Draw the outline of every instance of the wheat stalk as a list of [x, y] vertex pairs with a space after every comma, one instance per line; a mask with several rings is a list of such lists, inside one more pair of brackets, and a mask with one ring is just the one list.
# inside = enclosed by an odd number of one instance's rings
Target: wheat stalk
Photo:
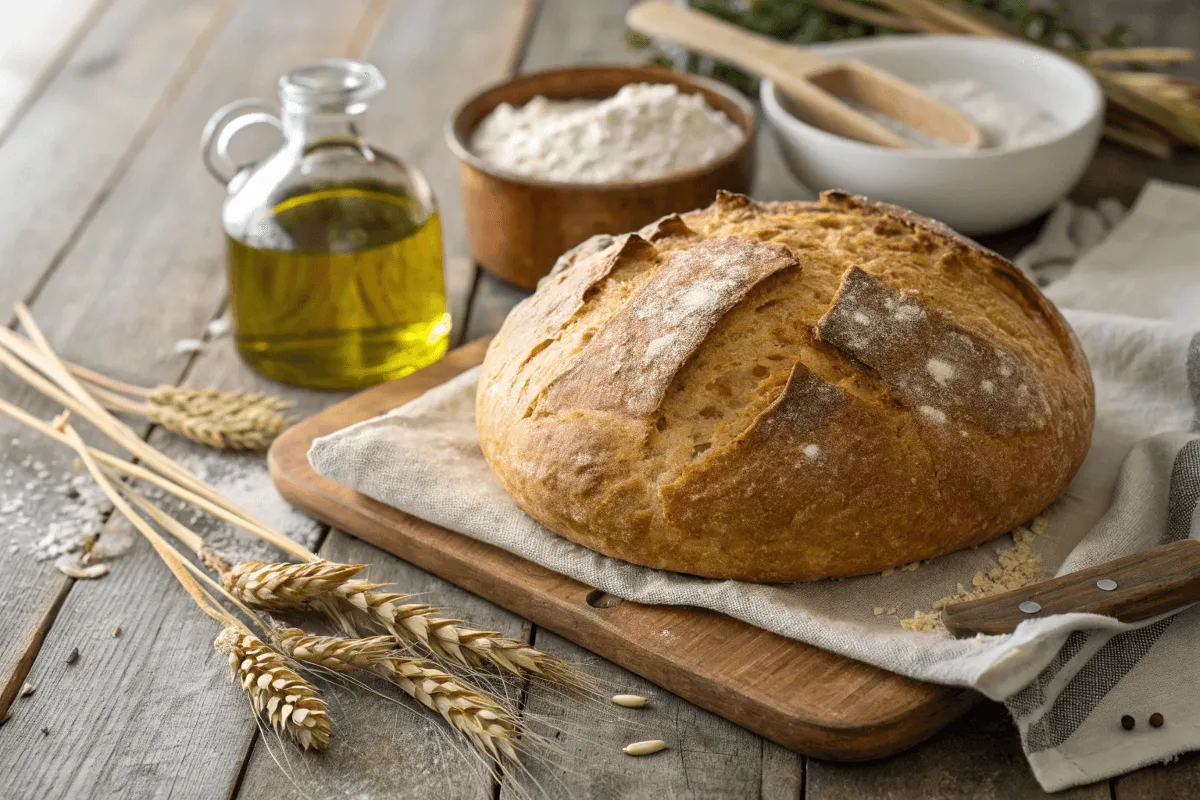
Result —
[[255, 409], [228, 416], [191, 414], [172, 406], [146, 405], [144, 414], [147, 418], [173, 433], [183, 436], [191, 441], [217, 449], [239, 452], [258, 452], [266, 450], [274, 440], [287, 426], [287, 420], [278, 412]]
[[[288, 426], [288, 420], [281, 412], [292, 406], [284, 400], [260, 394], [216, 389], [194, 389], [165, 385], [147, 389], [116, 380], [66, 361], [60, 361], [67, 373], [86, 382], [86, 391], [109, 409], [142, 416], [179, 435], [215, 449], [237, 451], [263, 451]], [[54, 379], [54, 374], [43, 369], [36, 344], [7, 330], [3, 337], [12, 351]], [[143, 400], [132, 400], [124, 394], [131, 394]]]
[[[319, 698], [315, 687], [288, 668], [282, 656], [264, 644], [233, 618], [188, 572], [189, 567], [203, 574], [198, 568], [185, 561], [167, 541], [133, 510], [100, 467], [79, 435], [68, 423], [65, 411], [53, 426], [75, 450], [86, 468], [117, 510], [144, 536], [202, 611], [225, 626], [213, 645], [229, 657], [234, 676], [248, 695], [256, 713], [265, 713], [273, 728], [287, 734], [305, 749], [325, 749], [330, 740], [330, 725], [324, 702]], [[161, 523], [170, 517], [156, 513], [151, 515]], [[135, 501], [145, 509], [149, 502]]]
[[330, 723], [325, 704], [317, 695], [316, 687], [290, 669], [284, 657], [242, 627], [230, 626], [224, 629], [214, 642], [216, 649], [228, 656], [234, 679], [248, 696], [256, 713], [265, 715], [274, 730], [288, 735], [304, 749], [326, 749], [330, 739]]
[[468, 685], [426, 660], [393, 656], [394, 640], [390, 635], [361, 638], [346, 638], [312, 635], [296, 628], [282, 628], [272, 633], [272, 641], [280, 651], [297, 660], [337, 671], [363, 670], [371, 672], [395, 684], [411, 697], [441, 716], [485, 754], [497, 761], [502, 755], [519, 762], [517, 749], [524, 727], [507, 708], [481, 691]]
[[[461, 620], [435, 616], [437, 610], [430, 605], [405, 603], [406, 595], [377, 591], [378, 586], [349, 580], [339, 587], [323, 604], [324, 609], [350, 636], [357, 632], [360, 620], [381, 627], [402, 643], [416, 643], [442, 661], [471, 667], [490, 666], [518, 676], [532, 674], [561, 684], [582, 688], [585, 684], [580, 675], [568, 664], [521, 641], [503, 636], [497, 632], [463, 628]], [[332, 598], [339, 598], [344, 606], [339, 608]]]
[[253, 607], [275, 610], [299, 609], [310, 601], [331, 594], [367, 565], [350, 565], [318, 560], [299, 563], [271, 563], [256, 561], [244, 561], [220, 571], [222, 584], [233, 596]]
[[279, 628], [271, 632], [271, 641], [280, 651], [297, 660], [315, 664], [337, 671], [368, 670], [390, 657], [395, 647], [394, 639], [390, 636], [378, 636], [363, 638], [343, 638], [310, 634], [298, 628]]
[[480, 749], [498, 762], [503, 755], [515, 762], [520, 761], [517, 751], [523, 731], [521, 724], [502, 706], [426, 660], [400, 657], [392, 657], [376, 665], [372, 671], [392, 683], [427, 708], [436, 712]]
[[[94, 395], [88, 393], [49, 344], [26, 307], [20, 304], [13, 308], [33, 341], [33, 353], [28, 341], [0, 327], [0, 362], [37, 391], [88, 420], [159, 474], [96, 450], [96, 459], [153, 484], [282, 549], [290, 555], [312, 562], [320, 558], [286, 535], [251, 515], [166, 455], [151, 446], [104, 409]], [[379, 624], [401, 642], [419, 642], [434, 655], [446, 661], [469, 666], [491, 665], [516, 675], [530, 673], [564, 685], [583, 688], [587, 685], [568, 663], [495, 632], [462, 628], [459, 620], [439, 618], [431, 606], [402, 603], [406, 596], [376, 592], [381, 586], [354, 582], [353, 589], [341, 588], [335, 595], [343, 599], [343, 608], [326, 600], [318, 601], [323, 610], [342, 621], [348, 632], [356, 631], [345, 611], [364, 613], [367, 621]], [[0, 401], [0, 410], [62, 442], [61, 434], [15, 407]], [[42, 374], [27, 366], [22, 357], [38, 368]]]
[[148, 402], [162, 406], [170, 406], [190, 414], [205, 416], [227, 416], [250, 412], [282, 412], [292, 408], [292, 403], [275, 397], [256, 392], [244, 392], [211, 388], [195, 389], [163, 384], [148, 392], [145, 396]]

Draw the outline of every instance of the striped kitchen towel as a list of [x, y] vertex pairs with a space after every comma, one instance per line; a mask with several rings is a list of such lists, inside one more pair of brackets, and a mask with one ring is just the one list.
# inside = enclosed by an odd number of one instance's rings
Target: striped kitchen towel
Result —
[[[1088, 528], [1088, 533], [1057, 570], [1060, 575], [1158, 544], [1200, 537], [1200, 251], [1200, 195], [1195, 190], [1155, 183], [1147, 187], [1130, 216], [1096, 246], [1096, 218], [1079, 226], [1080, 218], [1097, 212], [1064, 204], [1052, 216], [1039, 242], [1016, 260], [1040, 279], [1065, 270], [1045, 291], [1065, 312], [1084, 344], [1096, 379], [1099, 411], [1092, 455], [1058, 508], [1058, 524]], [[1020, 729], [1024, 750], [1044, 787], [1056, 789], [1123, 772], [1200, 747], [1200, 670], [1193, 667], [1200, 644], [1200, 609], [1194, 608], [1127, 632], [1073, 631], [1052, 661], [1029, 685], [1004, 701]], [[1135, 728], [1128, 732], [1118, 724], [1124, 714], [1134, 718]], [[1161, 729], [1148, 724], [1153, 712], [1165, 716]], [[1072, 246], [1089, 251], [1071, 266]], [[1121, 216], [1109, 205], [1108, 219]]]
[[[397, 410], [317, 440], [308, 457], [319, 473], [406, 512], [504, 549], [614, 595], [638, 602], [698, 606], [917, 679], [970, 687], [1007, 704], [1016, 720], [1029, 761], [1043, 787], [1054, 790], [1105, 778], [1200, 747], [1200, 607], [1132, 625], [1085, 613], [1025, 620], [1012, 634], [956, 640], [937, 630], [937, 602], [976, 582], [1003, 584], [1073, 571], [1183, 537], [1200, 537], [1195, 513], [1200, 486], [1200, 434], [1195, 430], [1200, 398], [1200, 191], [1157, 183], [1149, 185], [1124, 220], [1115, 206], [1094, 215], [1062, 206], [1046, 231], [1059, 239], [1024, 254], [1021, 263], [1042, 281], [1079, 336], [1093, 369], [1097, 399], [1096, 429], [1086, 464], [1064, 494], [1037, 521], [995, 541], [904, 569], [851, 579], [779, 586], [704, 579], [641, 567], [594, 553], [549, 531], [521, 512], [492, 475], [479, 449], [473, 415], [478, 370], [469, 371]], [[1161, 728], [1147, 724], [1155, 711], [1166, 717]], [[1124, 714], [1136, 718], [1133, 732], [1121, 728]]]

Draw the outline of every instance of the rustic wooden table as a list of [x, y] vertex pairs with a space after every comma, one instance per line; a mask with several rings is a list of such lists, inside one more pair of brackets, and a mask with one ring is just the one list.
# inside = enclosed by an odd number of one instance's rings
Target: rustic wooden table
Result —
[[[25, 299], [64, 356], [137, 383], [260, 388], [283, 394], [309, 414], [339, 397], [269, 385], [239, 363], [228, 338], [214, 340], [199, 354], [176, 353], [175, 341], [199, 336], [221, 312], [225, 288], [218, 213], [223, 193], [202, 170], [195, 148], [206, 115], [228, 99], [272, 93], [276, 76], [300, 62], [323, 56], [361, 56], [378, 63], [392, 84], [373, 106], [369, 129], [374, 140], [425, 169], [444, 208], [448, 284], [457, 343], [493, 332], [522, 293], [478, 272], [466, 249], [454, 161], [442, 141], [442, 123], [452, 106], [471, 90], [517, 71], [575, 62], [631, 60], [622, 40], [626, 0], [58, 0], [16, 5], [0, 45], [0, 309]], [[338, 746], [321, 757], [303, 757], [259, 735], [211, 642], [215, 631], [141, 541], [103, 580], [74, 582], [29, 553], [46, 531], [80, 524], [78, 510], [53, 487], [72, 465], [70, 455], [5, 421], [0, 422], [0, 690], [0, 711], [11, 715], [0, 731], [0, 797], [511, 797], [461, 761], [407, 709], [368, 696], [334, 693]], [[533, 765], [533, 776], [561, 797], [945, 798], [1039, 796], [1002, 708], [988, 704], [917, 749], [880, 763], [839, 765], [793, 755], [434, 577], [285, 508], [272, 489], [260, 458], [203, 453], [146, 427], [149, 437], [260, 514], [333, 559], [373, 563], [373, 576], [428, 595], [485, 627], [528, 638], [544, 650], [591, 662], [593, 671], [616, 686], [654, 698], [645, 724], [674, 746], [665, 756], [633, 762], [618, 752], [630, 734], [611, 719], [562, 707], [535, 687], [525, 707], [553, 717], [561, 750], [551, 766]], [[1200, 46], [1200, 21], [1187, 0], [1095, 2], [1084, 11], [1095, 23], [1128, 18], [1141, 42]], [[1200, 183], [1196, 158], [1161, 164], [1106, 146], [1078, 194], [1085, 200], [1112, 193], [1129, 203], [1148, 175]], [[1188, 758], [1062, 795], [1074, 798], [1152, 798], [1200, 796], [1200, 759]], [[768, 137], [763, 137], [757, 196], [772, 199], [798, 196]], [[56, 409], [1, 375], [0, 395], [48, 417]], [[990, 243], [1009, 252], [1033, 235], [1033, 226]], [[30, 697], [15, 696], [26, 680], [37, 688]]]

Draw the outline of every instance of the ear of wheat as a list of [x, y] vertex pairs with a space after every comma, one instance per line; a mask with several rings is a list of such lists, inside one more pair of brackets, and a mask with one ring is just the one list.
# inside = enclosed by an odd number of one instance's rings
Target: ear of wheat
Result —
[[214, 643], [217, 649], [228, 656], [234, 679], [248, 696], [256, 713], [265, 715], [273, 729], [290, 737], [304, 749], [326, 749], [332, 732], [324, 701], [319, 698], [315, 687], [288, 667], [283, 657], [247, 631], [231, 626], [223, 630]]
[[152, 404], [176, 408], [183, 412], [195, 415], [224, 417], [247, 413], [280, 413], [292, 407], [291, 403], [278, 398], [258, 393], [223, 390], [212, 388], [196, 389], [163, 384], [148, 392], [145, 399]]
[[505, 708], [427, 660], [398, 657], [392, 657], [372, 667], [374, 672], [397, 686], [427, 708], [436, 712], [486, 754], [498, 761], [504, 756], [515, 762], [520, 762], [517, 750], [522, 734], [522, 726]]
[[[58, 359], [64, 372], [76, 380], [77, 384], [108, 409], [140, 415], [194, 441], [217, 449], [237, 451], [263, 451], [289, 424], [282, 412], [291, 406], [288, 402], [262, 394], [214, 389], [194, 389], [165, 385], [150, 389], [127, 383], [77, 365]], [[11, 351], [32, 364], [43, 364], [36, 344], [6, 329], [0, 336]]]
[[[515, 675], [532, 674], [561, 684], [582, 688], [584, 683], [580, 675], [567, 663], [518, 640], [502, 636], [498, 632], [472, 629], [461, 625], [462, 621], [435, 616], [437, 610], [429, 605], [404, 603], [408, 596], [378, 591], [378, 585], [349, 581], [340, 586], [323, 604], [330, 616], [351, 634], [363, 623], [376, 625], [391, 633], [399, 642], [417, 644], [442, 661], [473, 667], [490, 666]], [[339, 609], [336, 600], [341, 600], [345, 607]]]
[[272, 643], [282, 652], [297, 660], [312, 663], [337, 671], [369, 670], [389, 657], [395, 648], [394, 639], [390, 636], [380, 636], [349, 639], [330, 636], [311, 635], [299, 628], [278, 628], [271, 633]]
[[235, 564], [221, 573], [222, 584], [233, 596], [250, 606], [272, 610], [300, 609], [310, 601], [335, 591], [363, 569], [366, 565], [349, 565], [319, 560], [300, 563], [272, 563], [248, 561]]
[[190, 413], [171, 406], [161, 406], [147, 404], [139, 407], [139, 413], [168, 430], [198, 443], [220, 450], [257, 452], [267, 449], [271, 443], [287, 426], [286, 418], [276, 412], [248, 411], [233, 415], [201, 414]]
[[140, 413], [169, 430], [197, 442], [219, 449], [238, 451], [263, 451], [287, 427], [288, 421], [281, 412], [290, 407], [289, 403], [263, 394], [213, 389], [191, 389], [163, 384], [150, 392]]
[[521, 724], [508, 709], [479, 690], [454, 677], [427, 660], [393, 656], [393, 637], [344, 638], [310, 635], [299, 629], [285, 628], [274, 632], [272, 640], [282, 652], [297, 660], [339, 671], [355, 669], [369, 671], [391, 682], [428, 709], [438, 714], [486, 755], [497, 761], [504, 757], [519, 762], [517, 751], [523, 731]]

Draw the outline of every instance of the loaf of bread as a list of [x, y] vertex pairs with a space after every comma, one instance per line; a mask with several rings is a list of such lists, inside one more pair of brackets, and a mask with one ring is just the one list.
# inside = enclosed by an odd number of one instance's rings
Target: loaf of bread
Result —
[[1008, 261], [937, 223], [896, 207], [829, 191], [817, 202], [756, 203], [745, 196], [723, 193], [710, 208], [660, 220], [635, 234], [592, 238], [564, 256], [532, 296], [515, 308], [488, 349], [475, 404], [482, 451], [501, 483], [527, 513], [561, 535], [595, 551], [637, 564], [712, 578], [781, 582], [867, 574], [991, 540], [1036, 515], [1063, 490], [1086, 456], [1093, 422], [1094, 400], [1089, 368], [1072, 331], [1049, 301]]

